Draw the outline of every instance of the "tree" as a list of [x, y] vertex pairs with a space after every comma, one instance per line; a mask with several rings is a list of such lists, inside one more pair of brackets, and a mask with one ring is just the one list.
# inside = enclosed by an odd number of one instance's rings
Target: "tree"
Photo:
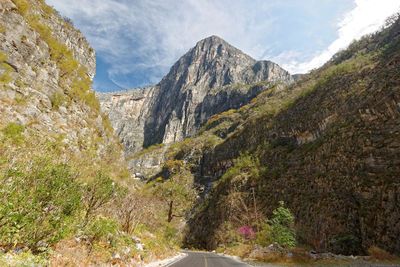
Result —
[[193, 185], [194, 183], [193, 176], [181, 160], [170, 160], [165, 162], [163, 167], [167, 177], [167, 179], [163, 179], [162, 177], [157, 178], [155, 187], [154, 188], [154, 193], [166, 204], [167, 212], [167, 223], [171, 222], [174, 217], [183, 217], [192, 206], [195, 200], [196, 192]]
[[125, 232], [129, 234], [134, 234], [136, 229], [141, 223], [143, 224], [148, 223], [155, 219], [153, 219], [157, 204], [158, 204], [154, 198], [145, 195], [138, 191], [131, 191], [126, 194], [126, 196], [123, 196], [118, 199], [116, 207], [112, 208], [114, 213], [121, 223], [122, 229]]
[[64, 22], [65, 22], [71, 26], [72, 26], [73, 28], [74, 24], [71, 18], [70, 18], [66, 16], [63, 17]]
[[262, 231], [260, 232], [256, 242], [262, 245], [270, 245], [267, 243], [275, 242], [284, 247], [296, 247], [296, 242], [294, 226], [294, 217], [291, 213], [289, 209], [284, 207], [284, 201], [279, 201], [279, 207], [273, 211], [273, 217], [271, 220], [267, 220], [262, 226]]
[[291, 213], [289, 209], [284, 207], [284, 201], [279, 201], [279, 207], [273, 211], [273, 218], [270, 222], [272, 229], [271, 235], [271, 239], [279, 244], [284, 247], [295, 247], [296, 243], [294, 227], [294, 217]]
[[104, 207], [114, 199], [117, 195], [122, 193], [121, 188], [110, 178], [103, 173], [104, 172], [99, 171], [94, 179], [85, 187], [84, 194], [85, 211], [84, 222], [83, 222], [85, 227], [89, 221], [90, 217], [97, 211]]

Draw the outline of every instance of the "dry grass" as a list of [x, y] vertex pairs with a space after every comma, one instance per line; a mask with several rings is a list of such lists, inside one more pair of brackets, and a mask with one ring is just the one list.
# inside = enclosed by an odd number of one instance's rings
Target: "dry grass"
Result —
[[294, 263], [310, 264], [313, 263], [315, 261], [310, 255], [306, 249], [302, 248], [296, 248], [291, 251], [293, 255], [294, 256], [290, 259], [289, 260]]
[[70, 239], [59, 242], [56, 246], [55, 249], [55, 254], [50, 260], [50, 267], [63, 266], [78, 266], [82, 265], [82, 266], [86, 265], [91, 264], [91, 260], [88, 256], [89, 253], [87, 247], [77, 242], [73, 239]]
[[299, 264], [304, 265], [310, 265], [314, 263], [316, 261], [311, 257], [310, 257], [308, 253], [305, 249], [300, 248], [296, 248], [289, 251], [292, 253], [292, 257], [288, 258], [287, 255], [288, 252], [276, 252], [270, 253], [256, 257], [256, 260], [260, 262], [265, 262], [278, 264], [291, 265], [295, 265]]
[[245, 244], [241, 244], [230, 248], [226, 250], [226, 253], [230, 255], [234, 255], [239, 257], [242, 258], [247, 258], [251, 251], [252, 247], [251, 245]]
[[284, 263], [285, 261], [285, 259], [284, 254], [277, 252], [273, 253], [269, 253], [264, 255], [260, 255], [256, 257], [256, 260], [264, 262], [273, 263]]
[[392, 261], [398, 259], [395, 255], [391, 254], [388, 252], [378, 247], [374, 246], [373, 246], [368, 249], [368, 253], [371, 257], [371, 259], [381, 261]]

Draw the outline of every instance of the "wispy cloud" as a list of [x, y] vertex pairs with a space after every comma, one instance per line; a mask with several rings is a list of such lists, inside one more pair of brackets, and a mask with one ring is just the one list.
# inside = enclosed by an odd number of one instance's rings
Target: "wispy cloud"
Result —
[[[253, 8], [257, 4], [261, 7], [266, 8], [270, 5], [260, 0], [256, 0], [252, 5], [246, 5], [248, 1], [212, 0], [137, 0], [133, 1], [125, 0], [71, 0], [67, 1], [53, 0], [48, 0], [49, 5], [53, 5], [65, 15], [72, 18], [74, 22], [84, 33], [97, 52], [111, 67], [108, 71], [109, 78], [122, 87], [129, 88], [131, 84], [128, 75], [148, 77], [136, 85], [140, 86], [159, 81], [162, 76], [180, 56], [201, 39], [214, 34], [219, 35], [229, 41], [239, 41], [248, 52], [256, 55], [264, 50], [252, 45], [251, 41], [239, 40], [244, 36], [255, 40], [259, 39], [262, 33], [267, 33], [271, 24], [268, 18], [256, 23], [252, 20], [261, 11]], [[249, 33], [248, 28], [254, 26], [253, 33]]]
[[288, 0], [282, 1], [266, 0], [95, 0], [46, 0], [48, 4], [55, 6], [62, 14], [72, 18], [76, 26], [85, 34], [97, 53], [100, 68], [94, 84], [96, 90], [113, 90], [124, 88], [140, 87], [156, 83], [166, 74], [173, 63], [198, 41], [211, 35], [218, 35], [256, 59], [269, 59], [275, 61], [293, 73], [304, 72], [320, 65], [327, 60], [336, 52], [364, 34], [376, 30], [390, 13], [395, 11], [400, 4], [397, 0], [355, 0], [355, 4], [347, 0]]
[[318, 51], [308, 60], [298, 51], [286, 51], [272, 58], [292, 73], [305, 73], [310, 70], [318, 67], [322, 65], [332, 57], [336, 53], [342, 49], [346, 48], [353, 40], [356, 40], [367, 34], [375, 32], [384, 25], [386, 18], [396, 12], [400, 11], [400, 1], [396, 0], [355, 0], [356, 7], [346, 14], [344, 16], [337, 25], [338, 36], [327, 48], [322, 51]]

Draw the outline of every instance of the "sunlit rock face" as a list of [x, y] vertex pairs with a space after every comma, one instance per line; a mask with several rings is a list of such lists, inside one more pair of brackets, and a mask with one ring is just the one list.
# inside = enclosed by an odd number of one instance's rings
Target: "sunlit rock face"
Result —
[[115, 130], [125, 148], [126, 156], [139, 151], [144, 147], [160, 143], [170, 143], [180, 141], [187, 137], [193, 136], [207, 121], [212, 115], [243, 106], [269, 86], [260, 86], [249, 90], [244, 85], [260, 82], [271, 86], [275, 83], [289, 84], [294, 81], [290, 74], [273, 62], [267, 61], [257, 61], [229, 44], [217, 36], [211, 36], [199, 42], [175, 63], [169, 72], [157, 85], [141, 89], [136, 89], [117, 92], [97, 94], [103, 111], [108, 114]]

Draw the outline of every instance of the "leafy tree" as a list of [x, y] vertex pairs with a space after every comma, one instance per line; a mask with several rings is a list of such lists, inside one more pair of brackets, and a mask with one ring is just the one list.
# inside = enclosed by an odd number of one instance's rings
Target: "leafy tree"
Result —
[[272, 232], [271, 233], [271, 239], [279, 244], [284, 247], [296, 247], [296, 242], [294, 226], [294, 217], [291, 213], [289, 209], [284, 207], [284, 202], [280, 200], [279, 207], [273, 211], [273, 218], [270, 222]]
[[296, 242], [294, 226], [294, 217], [291, 213], [289, 209], [284, 207], [284, 201], [279, 201], [279, 207], [273, 211], [273, 217], [271, 220], [267, 220], [262, 226], [262, 230], [258, 234], [256, 243], [267, 247], [270, 243], [275, 242], [284, 247], [296, 247]]
[[160, 177], [156, 180], [158, 182], [154, 188], [154, 192], [166, 205], [167, 211], [167, 222], [171, 222], [174, 217], [183, 217], [185, 214], [191, 207], [195, 199], [196, 193], [195, 189], [193, 187], [193, 176], [188, 169], [184, 166], [183, 161], [179, 160], [168, 160], [164, 165], [164, 169], [167, 174], [168, 179], [164, 179]]

